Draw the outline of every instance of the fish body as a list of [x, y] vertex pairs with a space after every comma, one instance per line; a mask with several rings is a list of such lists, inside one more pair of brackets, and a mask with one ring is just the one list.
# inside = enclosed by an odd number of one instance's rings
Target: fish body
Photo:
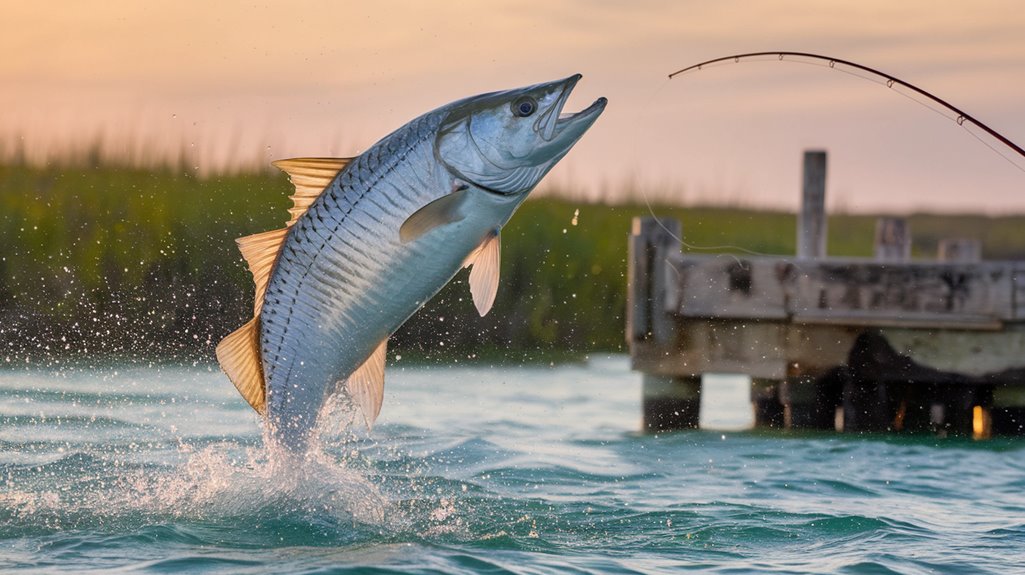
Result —
[[383, 395], [384, 357], [388, 337], [443, 287], [463, 266], [471, 266], [470, 283], [474, 302], [482, 315], [490, 309], [498, 284], [500, 230], [538, 182], [590, 126], [606, 106], [603, 98], [576, 115], [562, 116], [562, 108], [579, 75], [561, 81], [477, 96], [449, 104], [414, 119], [342, 166], [333, 177], [325, 176], [343, 162], [313, 159], [282, 162], [298, 188], [309, 187], [293, 209], [293, 219], [285, 229], [239, 239], [258, 285], [254, 319], [218, 345], [218, 360], [248, 401], [267, 417], [273, 439], [291, 451], [304, 451], [324, 402], [334, 393], [348, 393], [369, 426], [378, 415]]

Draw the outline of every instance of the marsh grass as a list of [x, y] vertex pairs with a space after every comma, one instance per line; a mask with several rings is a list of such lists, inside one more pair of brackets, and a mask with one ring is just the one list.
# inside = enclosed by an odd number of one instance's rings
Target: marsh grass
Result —
[[[10, 161], [0, 166], [0, 362], [55, 362], [77, 357], [115, 357], [132, 360], [212, 360], [215, 343], [251, 315], [252, 282], [233, 242], [237, 237], [283, 225], [291, 186], [283, 175], [266, 170], [198, 177], [186, 164], [147, 166], [113, 163], [86, 155], [82, 159], [45, 167]], [[527, 202], [503, 231], [502, 284], [493, 311], [479, 319], [470, 300], [465, 271], [398, 332], [389, 350], [423, 358], [483, 358], [564, 357], [596, 351], [622, 349], [626, 295], [626, 241], [633, 217], [650, 213], [646, 204], [601, 205], [560, 198], [557, 191]], [[787, 255], [794, 252], [795, 220], [793, 214], [740, 207], [691, 206], [687, 207], [654, 206], [650, 211], [683, 221], [685, 241], [695, 253], [730, 253], [729, 245], [760, 253]], [[933, 255], [939, 239], [952, 236], [981, 238], [987, 258], [1025, 258], [1025, 217], [942, 216], [921, 214], [910, 217], [917, 257]], [[875, 216], [839, 215], [830, 219], [830, 255], [870, 256]]]

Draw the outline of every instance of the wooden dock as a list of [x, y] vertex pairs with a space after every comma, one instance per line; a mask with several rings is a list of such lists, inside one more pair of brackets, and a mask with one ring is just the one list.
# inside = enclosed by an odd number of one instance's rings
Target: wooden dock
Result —
[[677, 220], [635, 218], [630, 241], [627, 337], [634, 369], [643, 373], [643, 416], [646, 429], [654, 432], [698, 427], [702, 374], [739, 373], [752, 377], [751, 398], [757, 427], [834, 430], [845, 432], [927, 432], [984, 438], [993, 435], [1025, 435], [1025, 261], [982, 261], [979, 241], [958, 239], [942, 242], [936, 260], [910, 260], [910, 231], [902, 218], [881, 218], [877, 224], [875, 258], [826, 258], [825, 152], [805, 152], [804, 199], [798, 225], [798, 253], [793, 257], [741, 257], [717, 255], [685, 255], [680, 252], [681, 225]]

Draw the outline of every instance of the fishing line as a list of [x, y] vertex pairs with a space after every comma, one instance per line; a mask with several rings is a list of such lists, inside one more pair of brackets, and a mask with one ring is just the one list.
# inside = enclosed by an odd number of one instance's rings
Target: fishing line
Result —
[[[778, 255], [760, 252], [734, 245], [724, 245], [704, 246], [690, 243], [682, 237], [678, 236], [663, 224], [662, 219], [655, 213], [645, 186], [641, 185], [640, 189], [641, 197], [649, 213], [659, 227], [672, 238], [680, 243], [681, 247], [693, 251], [722, 251], [726, 250], [735, 251], [754, 256], [767, 256]], [[666, 79], [649, 94], [643, 106], [639, 106], [635, 112], [635, 126], [640, 126], [640, 109], [652, 109], [651, 104], [654, 99], [669, 83], [671, 77]], [[635, 163], [638, 156], [637, 149], [638, 132], [634, 129], [632, 145], [632, 150]], [[733, 254], [728, 253], [717, 254], [715, 255], [730, 257], [740, 266], [746, 269], [745, 263], [739, 258]], [[678, 274], [681, 272], [674, 267], [670, 265]]]

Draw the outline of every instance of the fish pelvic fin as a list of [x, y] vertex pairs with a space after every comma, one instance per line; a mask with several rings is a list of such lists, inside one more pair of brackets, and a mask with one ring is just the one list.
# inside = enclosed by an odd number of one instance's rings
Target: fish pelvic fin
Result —
[[293, 202], [293, 207], [288, 210], [292, 217], [285, 224], [290, 227], [302, 216], [333, 180], [337, 175], [353, 158], [294, 158], [274, 161], [272, 165], [287, 173], [296, 191], [290, 198]]
[[345, 380], [345, 386], [353, 402], [359, 406], [369, 432], [379, 415], [383, 401], [385, 364], [387, 343], [387, 337], [378, 346], [366, 361]]
[[500, 279], [500, 234], [498, 230], [494, 230], [487, 235], [480, 245], [471, 252], [464, 261], [463, 267], [471, 267], [469, 278], [469, 284], [474, 304], [481, 317], [485, 316], [491, 309], [496, 298]]
[[257, 316], [221, 340], [216, 349], [216, 356], [221, 367], [246, 401], [262, 416], [266, 411], [266, 392], [259, 345], [259, 316]]

